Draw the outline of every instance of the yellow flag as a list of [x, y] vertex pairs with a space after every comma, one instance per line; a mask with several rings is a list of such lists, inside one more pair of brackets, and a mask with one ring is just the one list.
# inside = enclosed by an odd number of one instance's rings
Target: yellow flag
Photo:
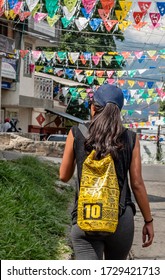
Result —
[[147, 98], [146, 101], [148, 105], [149, 105], [152, 100], [152, 98]]
[[84, 88], [77, 88], [77, 92], [79, 93], [85, 90]]
[[10, 19], [10, 14], [9, 10], [5, 10], [4, 14], [7, 19]]
[[85, 99], [87, 97], [87, 93], [84, 91], [85, 92], [80, 92], [80, 95], [82, 99]]
[[86, 77], [87, 76], [91, 76], [93, 74], [94, 70], [88, 70], [86, 71], [85, 72]]
[[14, 20], [16, 16], [15, 12], [13, 11], [15, 10], [10, 10], [10, 14], [9, 12], [10, 18]]
[[118, 24], [120, 25], [118, 25], [121, 31], [125, 31], [132, 23], [131, 21], [122, 21], [122, 22]]
[[38, 72], [40, 72], [44, 67], [45, 66], [41, 66], [37, 65], [35, 67], [35, 71]]
[[69, 12], [73, 12], [72, 11], [76, 5], [77, 4], [77, 0], [64, 0], [64, 4], [67, 8]]
[[119, 22], [122, 21], [127, 17], [128, 11], [119, 10], [115, 10], [115, 12], [117, 19]]
[[125, 73], [125, 69], [124, 71], [117, 71], [117, 75], [118, 77], [122, 77]]
[[108, 52], [109, 55], [117, 55], [119, 53], [117, 52]]
[[134, 86], [135, 82], [136, 81], [130, 80], [128, 80], [128, 84], [132, 87]]
[[70, 64], [74, 64], [74, 62], [71, 56], [72, 55], [68, 55], [69, 61], [72, 63]]
[[156, 53], [158, 51], [154, 50], [151, 50], [147, 51], [147, 52], [150, 57], [153, 57]]
[[120, 7], [121, 5], [122, 10], [129, 12], [132, 5], [132, 1], [119, 1]]
[[97, 80], [100, 86], [101, 85], [104, 83], [105, 79], [106, 78], [103, 78], [97, 77]]
[[41, 6], [41, 4], [37, 4], [33, 10], [32, 9], [31, 15], [34, 16], [40, 8]]
[[61, 15], [54, 15], [52, 18], [48, 16], [47, 17], [47, 21], [50, 27], [53, 27], [55, 23], [59, 20], [60, 16]]
[[154, 89], [148, 89], [148, 92], [149, 96], [153, 96], [152, 95], [154, 91]]
[[104, 55], [103, 58], [103, 59], [107, 66], [108, 65], [110, 64], [112, 59], [113, 59], [113, 56]]

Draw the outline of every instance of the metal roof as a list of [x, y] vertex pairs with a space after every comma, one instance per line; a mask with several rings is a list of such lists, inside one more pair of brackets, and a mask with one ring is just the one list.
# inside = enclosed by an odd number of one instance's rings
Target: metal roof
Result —
[[73, 121], [77, 123], [85, 123], [86, 121], [79, 118], [73, 116], [67, 113], [58, 111], [54, 109], [45, 109], [46, 112], [53, 114], [58, 115], [65, 118]]
[[35, 72], [35, 76], [45, 78], [51, 79], [60, 84], [68, 86], [75, 86], [75, 87], [79, 86], [83, 86], [87, 87], [89, 86], [83, 83], [75, 82], [75, 81], [62, 78], [52, 75], [39, 72]]

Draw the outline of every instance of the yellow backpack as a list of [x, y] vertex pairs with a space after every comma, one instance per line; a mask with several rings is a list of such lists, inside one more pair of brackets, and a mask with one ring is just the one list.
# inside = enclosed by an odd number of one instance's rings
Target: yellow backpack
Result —
[[111, 155], [107, 155], [107, 156], [99, 160], [95, 160], [95, 150], [93, 150], [86, 159], [83, 164], [81, 180], [80, 185], [80, 189], [78, 201], [78, 218], [77, 223], [80, 228], [85, 231], [90, 232], [102, 232], [115, 233], [118, 223], [119, 211], [119, 199], [120, 193], [118, 181], [116, 173], [115, 168], [114, 162]]

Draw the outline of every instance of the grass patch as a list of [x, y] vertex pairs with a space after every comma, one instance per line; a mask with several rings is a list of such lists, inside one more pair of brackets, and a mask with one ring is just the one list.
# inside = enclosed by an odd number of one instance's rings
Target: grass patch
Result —
[[69, 187], [63, 187], [59, 189], [56, 185], [56, 180], [58, 180], [58, 172], [59, 166], [52, 163], [42, 162], [35, 157], [25, 156], [18, 160], [14, 161], [0, 161], [0, 217], [0, 258], [9, 260], [13, 259], [18, 260], [51, 260], [62, 259], [62, 253], [66, 253], [63, 248], [67, 248], [66, 240], [65, 236], [67, 227], [70, 223], [70, 213], [67, 211], [69, 203], [73, 200], [73, 188]]

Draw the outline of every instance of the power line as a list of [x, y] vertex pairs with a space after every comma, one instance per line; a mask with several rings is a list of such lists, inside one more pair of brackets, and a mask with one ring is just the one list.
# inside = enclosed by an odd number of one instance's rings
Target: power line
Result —
[[[118, 34], [109, 33], [101, 32], [103, 33], [97, 32], [80, 31], [82, 32], [78, 31], [80, 30], [75, 30], [59, 28], [55, 27], [55, 32], [56, 30], [59, 31], [65, 31], [71, 33], [75, 33], [73, 32], [77, 33], [86, 34], [103, 36], [107, 37], [105, 36], [113, 36], [118, 37], [119, 35], [119, 37], [122, 35]], [[28, 26], [28, 23], [23, 22], [19, 21], [20, 22], [11, 20], [3, 19], [1, 17], [1, 21], [2, 20], [9, 23], [14, 22], [17, 26], [17, 24], [21, 24], [25, 26]], [[43, 38], [48, 40], [52, 38], [49, 36], [45, 36], [41, 35]], [[15, 28], [14, 26], [12, 29], [20, 32], [25, 32], [25, 30], [23, 31], [20, 30]], [[140, 32], [141, 32], [148, 35], [152, 35], [152, 33], [146, 32], [145, 32], [141, 30]], [[154, 33], [154, 36], [161, 36], [161, 40], [162, 38], [162, 33], [161, 35], [159, 34]], [[38, 33], [32, 33], [37, 36], [38, 36]], [[48, 27], [48, 31], [50, 32], [50, 27]], [[26, 33], [29, 33], [29, 31], [26, 31]], [[136, 49], [137, 47], [137, 42], [136, 44]], [[53, 33], [52, 33], [53, 35], [55, 34]], [[132, 42], [131, 42], [132, 44], [134, 43]], [[129, 38], [128, 36], [127, 38]], [[148, 45], [150, 45], [149, 43]]]
[[[40, 34], [29, 31], [23, 30], [24, 31], [14, 28], [8, 27], [8, 28], [21, 33], [30, 35], [35, 37], [35, 38], [43, 40], [48, 41], [51, 43], [58, 43], [59, 43], [59, 40], [54, 40], [51, 42], [51, 40], [50, 40], [51, 38]], [[103, 47], [102, 45], [98, 45], [88, 44], [88, 46], [100, 48], [104, 48]], [[71, 43], [66, 41], [61, 41], [61, 43], [66, 43], [68, 45], [75, 45], [75, 43]], [[123, 48], [127, 48], [125, 47], [129, 44], [125, 44], [125, 45], [126, 46], [122, 47], [122, 48], [123, 52], [124, 50]], [[0, 23], [0, 26], [5, 26], [6, 28], [6, 26]], [[81, 45], [86, 45], [85, 43], [81, 43]], [[137, 49], [137, 43], [136, 45], [136, 51]], [[131, 53], [134, 50], [130, 50]], [[112, 48], [112, 45], [109, 45], [110, 48], [111, 46]], [[141, 46], [140, 44], [141, 48], [144, 48]], [[120, 45], [119, 48], [121, 48]], [[107, 48], [108, 48], [108, 46], [106, 47]], [[133, 47], [135, 46], [130, 46]], [[149, 59], [151, 58], [146, 58]]]

